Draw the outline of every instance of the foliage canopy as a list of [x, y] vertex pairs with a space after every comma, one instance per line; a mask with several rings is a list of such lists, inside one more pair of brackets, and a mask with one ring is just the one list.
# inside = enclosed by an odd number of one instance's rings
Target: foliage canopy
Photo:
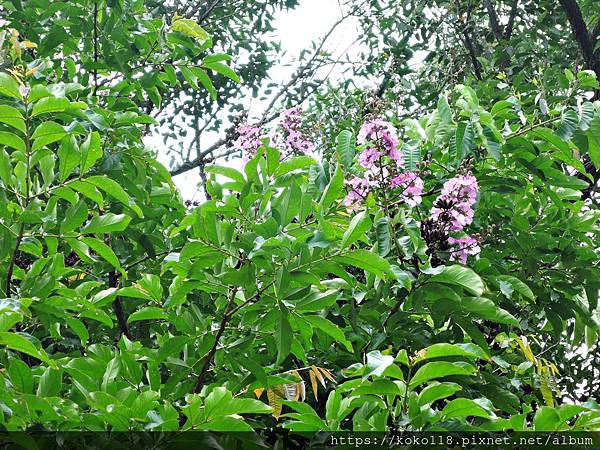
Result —
[[[1, 1], [11, 26], [0, 35], [0, 380], [0, 424], [6, 430], [189, 430], [248, 431], [277, 425], [294, 431], [451, 430], [596, 430], [600, 422], [597, 357], [600, 332], [597, 184], [600, 165], [600, 106], [594, 53], [583, 57], [584, 66], [513, 77], [511, 72], [533, 67], [529, 57], [507, 61], [502, 51], [472, 61], [477, 71], [422, 102], [422, 111], [399, 115], [391, 106], [399, 95], [393, 85], [377, 92], [378, 104], [364, 102], [371, 94], [342, 85], [320, 92], [305, 118], [297, 107], [283, 112], [278, 139], [262, 139], [263, 123], [237, 134], [247, 160], [242, 171], [221, 164], [205, 167], [207, 200], [195, 208], [186, 208], [167, 171], [142, 144], [142, 136], [156, 123], [149, 114], [177, 89], [194, 89], [206, 99], [217, 94], [216, 83], [241, 81], [227, 63], [232, 57], [213, 50], [213, 38], [193, 19], [175, 15], [166, 20], [142, 2], [77, 0], [37, 6]], [[78, 20], [93, 8], [92, 29], [115, 30], [92, 38]], [[485, 32], [503, 41], [514, 37], [495, 26]], [[582, 10], [598, 21], [592, 2], [582, 2]], [[306, 139], [319, 140], [318, 152], [307, 152]], [[538, 46], [536, 39], [518, 35], [521, 45]], [[305, 125], [320, 118], [324, 125], [309, 133]], [[333, 99], [344, 93], [344, 107], [337, 111]], [[486, 1], [475, 12], [491, 14]], [[408, 98], [430, 88], [419, 86]], [[492, 77], [497, 63], [505, 70]]]

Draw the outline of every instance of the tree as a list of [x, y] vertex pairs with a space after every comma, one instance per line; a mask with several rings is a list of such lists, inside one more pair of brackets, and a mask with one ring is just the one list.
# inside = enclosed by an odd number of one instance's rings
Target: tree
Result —
[[[549, 75], [514, 74], [492, 78], [485, 63], [437, 95], [434, 107], [427, 96], [416, 110], [397, 111], [395, 82], [368, 93], [344, 83], [319, 93], [307, 115], [298, 107], [286, 109], [270, 134], [265, 123], [238, 129], [238, 146], [246, 160], [242, 171], [223, 165], [205, 166], [207, 201], [186, 209], [167, 171], [141, 143], [152, 120], [145, 108], [149, 99], [155, 106], [173, 89], [200, 82], [209, 96], [211, 83], [203, 70], [229, 58], [212, 53], [209, 34], [193, 20], [177, 17], [164, 24], [140, 8], [97, 19], [118, 21], [124, 39], [106, 45], [120, 55], [130, 34], [147, 61], [162, 61], [161, 70], [134, 76], [133, 56], [115, 58], [115, 67], [96, 66], [93, 47], [73, 37], [62, 43], [63, 60], [31, 34], [8, 30], [3, 41], [3, 70], [0, 74], [0, 339], [0, 420], [5, 430], [172, 431], [208, 430], [251, 433], [216, 436], [227, 449], [235, 439], [272, 439], [264, 428], [287, 428], [302, 446], [308, 438], [293, 433], [311, 431], [595, 431], [600, 417], [597, 392], [599, 319], [598, 211], [593, 190], [600, 165], [600, 102], [592, 100], [599, 85], [593, 70], [550, 69]], [[510, 22], [491, 19], [490, 37], [506, 36]], [[370, 3], [382, 21], [398, 5]], [[75, 18], [91, 5], [83, 1], [60, 13]], [[472, 15], [501, 10], [486, 1]], [[324, 156], [315, 154], [314, 136], [319, 136]], [[516, 10], [512, 35], [522, 31]], [[414, 98], [431, 86], [415, 84]], [[225, 65], [215, 72], [236, 78]], [[102, 84], [111, 75], [124, 80]]]

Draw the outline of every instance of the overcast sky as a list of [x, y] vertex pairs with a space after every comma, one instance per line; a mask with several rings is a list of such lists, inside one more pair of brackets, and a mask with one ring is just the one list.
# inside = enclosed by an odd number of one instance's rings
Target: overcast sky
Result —
[[[309, 47], [312, 41], [317, 40], [326, 33], [337, 20], [341, 17], [342, 13], [338, 0], [300, 0], [299, 6], [292, 10], [279, 12], [274, 23], [275, 33], [275, 38], [281, 42], [283, 48], [287, 53], [283, 64], [273, 68], [270, 73], [273, 80], [277, 82], [286, 83], [295, 68], [294, 61], [302, 49]], [[351, 20], [346, 20], [329, 39], [326, 48], [329, 52], [337, 53], [342, 51], [350, 45], [356, 37], [356, 23]], [[202, 191], [199, 187], [200, 178], [197, 170], [191, 170], [184, 174], [174, 177], [174, 181], [181, 191], [184, 199], [203, 200]], [[155, 134], [146, 140], [147, 145], [158, 150], [159, 158], [164, 164], [168, 164], [168, 157], [159, 150], [164, 147], [160, 134], [160, 130], [156, 130]], [[248, 105], [251, 116], [258, 116], [269, 101], [264, 102], [253, 99]], [[241, 160], [230, 160], [227, 164], [237, 168], [241, 167]], [[219, 139], [216, 134], [214, 138]]]

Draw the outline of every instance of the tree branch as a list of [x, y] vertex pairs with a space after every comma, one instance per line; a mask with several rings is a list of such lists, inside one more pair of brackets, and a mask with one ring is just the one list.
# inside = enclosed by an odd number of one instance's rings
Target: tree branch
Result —
[[209, 351], [204, 359], [204, 362], [201, 370], [198, 376], [196, 384], [194, 389], [194, 393], [200, 393], [204, 385], [208, 371], [213, 360], [221, 337], [231, 317], [231, 311], [235, 302], [235, 298], [238, 291], [238, 287], [234, 287], [231, 292], [222, 318], [217, 333], [215, 337], [215, 341], [212, 347]]
[[503, 37], [504, 37], [502, 29], [495, 9], [492, 4], [491, 0], [484, 0], [483, 3], [488, 13], [489, 17], [490, 26], [498, 42], [502, 41]]
[[581, 12], [576, 0], [559, 0], [570, 24], [572, 31], [581, 51], [583, 57], [588, 68], [594, 70], [600, 80], [600, 68], [594, 57], [594, 46]]
[[514, 0], [510, 13], [508, 22], [505, 29], [504, 34], [504, 38], [507, 40], [511, 38], [514, 26], [514, 23], [517, 15], [518, 9], [518, 0]]

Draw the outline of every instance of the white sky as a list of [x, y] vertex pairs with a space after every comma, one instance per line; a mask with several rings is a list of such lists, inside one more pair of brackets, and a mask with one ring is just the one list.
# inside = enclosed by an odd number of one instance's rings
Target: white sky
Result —
[[[274, 23], [274, 37], [281, 42], [282, 47], [286, 53], [283, 63], [273, 68], [270, 73], [272, 80], [284, 84], [295, 70], [294, 61], [302, 50], [310, 47], [311, 42], [320, 39], [342, 15], [342, 10], [337, 0], [300, 0], [299, 6], [292, 10], [279, 12]], [[356, 37], [356, 22], [352, 20], [347, 20], [338, 27], [333, 35], [328, 39], [325, 49], [334, 54], [338, 54], [348, 47]], [[202, 191], [199, 187], [200, 178], [196, 169], [173, 178], [175, 183], [181, 191], [184, 199], [200, 200], [204, 199]], [[146, 139], [146, 143], [149, 147], [157, 149], [159, 158], [164, 164], [168, 164], [168, 156], [160, 150], [163, 145], [159, 130], [155, 130], [155, 134]], [[248, 105], [250, 116], [260, 116], [268, 101], [260, 101], [256, 99], [250, 99]], [[240, 168], [242, 164], [240, 158], [225, 163], [230, 166]], [[218, 139], [220, 135], [216, 134], [211, 138]], [[211, 145], [205, 138], [204, 145]], [[336, 78], [334, 73], [331, 78]]]

